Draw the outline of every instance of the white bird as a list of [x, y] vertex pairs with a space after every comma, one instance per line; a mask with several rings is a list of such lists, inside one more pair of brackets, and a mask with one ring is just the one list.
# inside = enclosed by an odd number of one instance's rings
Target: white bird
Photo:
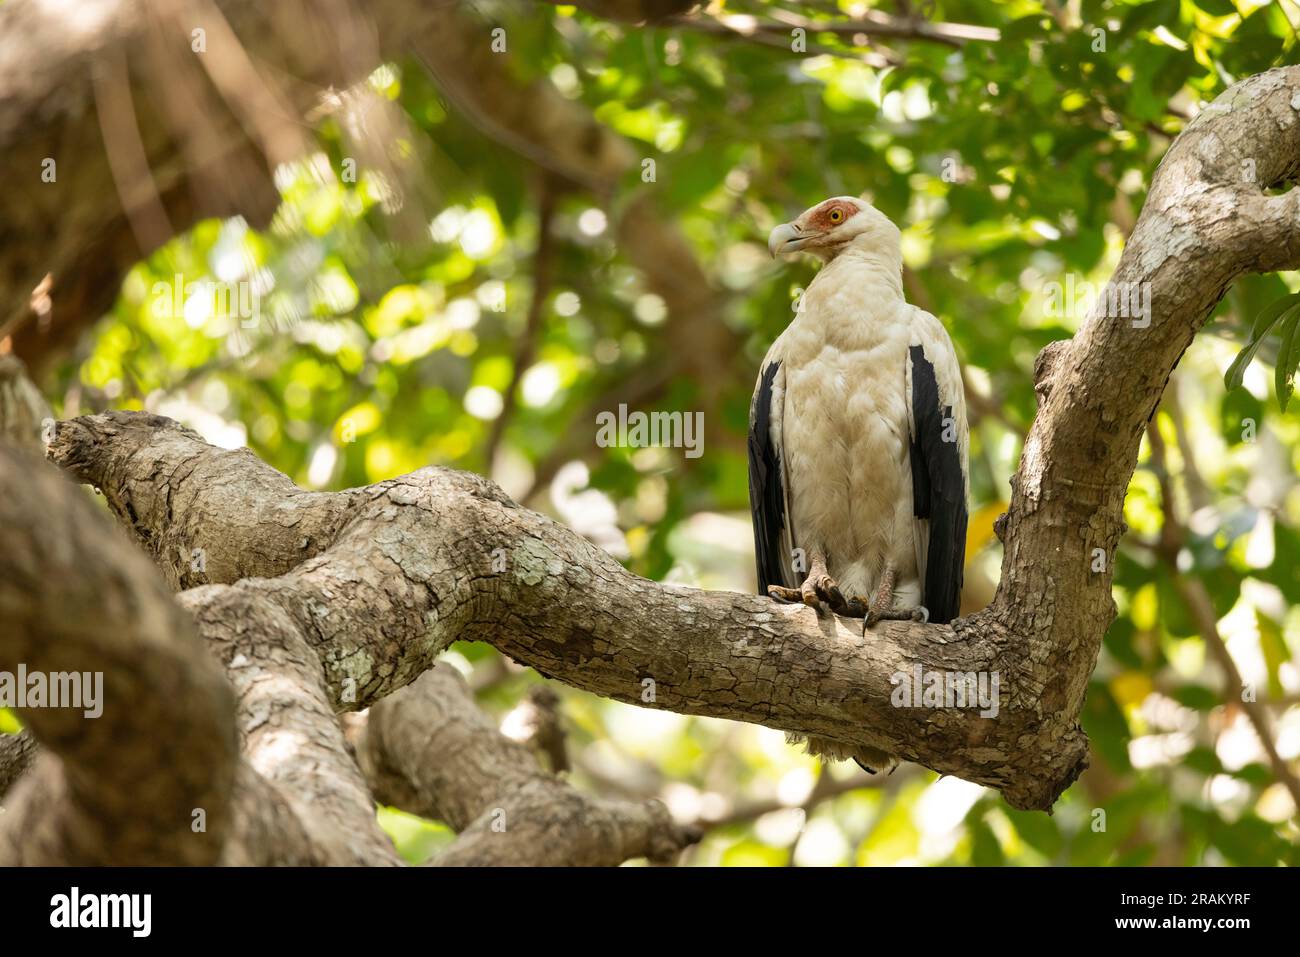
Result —
[[[959, 614], [967, 520], [968, 429], [960, 363], [941, 321], [905, 301], [902, 284], [901, 234], [895, 224], [868, 203], [854, 197], [834, 197], [771, 231], [768, 248], [774, 256], [798, 252], [812, 253], [825, 263], [800, 299], [794, 319], [773, 344], [763, 361], [750, 411], [749, 478], [759, 591], [780, 601], [797, 602], [864, 619], [864, 633], [880, 619], [909, 619], [948, 623]], [[892, 760], [875, 750], [853, 751], [828, 740], [809, 739], [809, 751], [838, 759], [853, 757], [865, 768]]]

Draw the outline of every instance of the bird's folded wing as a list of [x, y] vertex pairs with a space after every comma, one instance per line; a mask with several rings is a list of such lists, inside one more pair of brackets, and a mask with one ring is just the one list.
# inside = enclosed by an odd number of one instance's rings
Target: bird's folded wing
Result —
[[960, 370], [951, 342], [937, 319], [918, 310], [907, 360], [906, 380], [909, 402], [910, 449], [918, 572], [922, 583], [923, 601], [932, 622], [947, 623], [958, 615], [962, 585], [967, 516], [968, 431]]
[[788, 573], [793, 548], [789, 529], [784, 460], [781, 440], [784, 388], [784, 374], [781, 361], [770, 357], [761, 370], [750, 409], [748, 441], [749, 492], [755, 543], [756, 569], [759, 594], [766, 594], [769, 585], [795, 586]]

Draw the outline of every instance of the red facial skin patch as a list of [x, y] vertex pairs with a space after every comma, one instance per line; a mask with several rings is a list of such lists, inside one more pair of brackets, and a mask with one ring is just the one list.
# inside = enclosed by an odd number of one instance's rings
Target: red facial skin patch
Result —
[[[819, 231], [827, 231], [833, 229], [847, 221], [857, 210], [845, 202], [832, 200], [825, 203], [813, 210], [809, 217], [806, 229]], [[840, 214], [838, 219], [832, 217], [835, 210], [839, 210]]]

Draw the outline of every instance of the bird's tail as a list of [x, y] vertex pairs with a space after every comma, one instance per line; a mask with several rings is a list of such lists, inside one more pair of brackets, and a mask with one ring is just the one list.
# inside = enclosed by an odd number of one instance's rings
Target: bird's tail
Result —
[[806, 752], [819, 757], [824, 761], [853, 760], [861, 767], [871, 773], [881, 773], [891, 771], [897, 763], [897, 758], [881, 750], [867, 747], [854, 747], [831, 739], [787, 733], [786, 738], [787, 742], [794, 745], [804, 745]]

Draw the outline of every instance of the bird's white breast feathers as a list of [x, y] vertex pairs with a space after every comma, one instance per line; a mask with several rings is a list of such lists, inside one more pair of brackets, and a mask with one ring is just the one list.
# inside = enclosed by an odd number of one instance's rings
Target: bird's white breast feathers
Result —
[[[781, 451], [791, 546], [806, 553], [820, 549], [845, 594], [871, 595], [888, 561], [897, 571], [896, 600], [901, 604], [920, 605], [924, 554], [917, 551], [918, 524], [913, 514], [910, 456], [911, 408], [907, 358], [909, 346], [922, 343], [942, 380], [960, 382], [960, 368], [947, 334], [936, 318], [905, 303], [896, 274], [845, 256], [825, 265], [803, 295], [796, 318], [772, 346], [764, 365], [780, 360], [784, 393], [773, 397], [772, 440]], [[956, 415], [964, 430], [965, 410]]]

